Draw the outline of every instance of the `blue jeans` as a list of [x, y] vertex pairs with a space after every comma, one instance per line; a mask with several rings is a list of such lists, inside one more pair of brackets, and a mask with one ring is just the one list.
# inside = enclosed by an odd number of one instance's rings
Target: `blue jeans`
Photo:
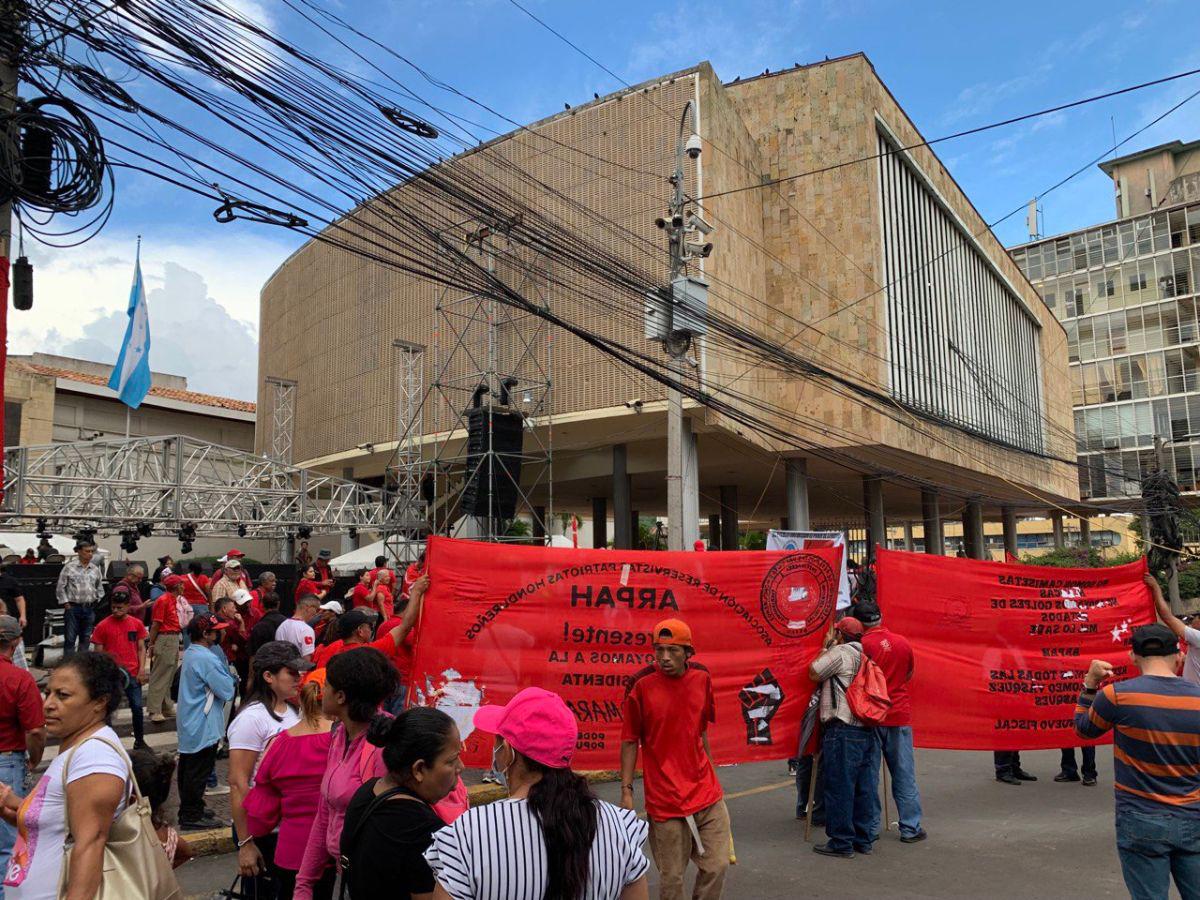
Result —
[[81, 652], [89, 650], [92, 632], [95, 619], [95, 612], [93, 606], [84, 606], [73, 604], [64, 609], [64, 621], [65, 627], [63, 657], [71, 656], [77, 649]]
[[126, 673], [125, 695], [131, 709], [132, 723], [135, 741], [144, 741], [144, 711], [143, 688], [136, 678], [130, 676]]
[[[24, 797], [24, 783], [26, 775], [26, 756], [24, 752], [0, 752], [0, 782], [12, 788], [18, 797]], [[0, 874], [6, 871], [17, 834], [15, 827], [0, 819]], [[0, 876], [0, 900], [4, 898], [4, 887]]]
[[[1060, 754], [1060, 760], [1061, 774], [1077, 778], [1080, 773], [1079, 767], [1076, 762], [1074, 748], [1062, 748]], [[1098, 773], [1096, 767], [1096, 748], [1092, 746], [1081, 747], [1083, 777], [1096, 778]]]
[[1182, 898], [1200, 897], [1200, 814], [1169, 810], [1151, 813], [1118, 809], [1116, 821], [1117, 846], [1125, 883], [1133, 900], [1163, 900], [1168, 897], [1170, 878], [1174, 877], [1176, 886]]
[[[882, 726], [874, 729], [877, 741], [892, 780], [891, 789], [898, 813], [900, 833], [902, 837], [911, 837], [921, 831], [922, 810], [915, 775], [915, 764], [911, 726]], [[875, 819], [873, 834], [879, 834], [879, 820]]]
[[848, 851], [861, 848], [869, 849], [875, 841], [880, 817], [880, 802], [878, 794], [878, 777], [880, 761], [880, 745], [871, 728], [848, 725], [836, 721], [823, 724], [821, 766], [824, 770], [825, 827], [829, 850]]

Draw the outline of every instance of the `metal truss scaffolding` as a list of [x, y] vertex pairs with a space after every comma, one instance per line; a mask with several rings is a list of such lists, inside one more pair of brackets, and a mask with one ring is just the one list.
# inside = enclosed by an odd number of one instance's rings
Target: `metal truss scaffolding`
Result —
[[293, 452], [295, 421], [295, 398], [297, 382], [291, 380], [269, 377], [265, 380], [271, 393], [271, 411], [269, 439], [267, 443], [270, 457], [289, 466], [293, 460]]
[[178, 435], [5, 448], [4, 497], [0, 513], [8, 522], [44, 519], [51, 528], [94, 527], [101, 531], [115, 531], [143, 523], [166, 530], [191, 524], [197, 534], [239, 534], [267, 538], [286, 538], [302, 525], [316, 532], [334, 533], [357, 529], [384, 530], [388, 510], [383, 491], [245, 452]]
[[[419, 380], [425, 354], [398, 344], [400, 389], [399, 438], [394, 477], [397, 490], [394, 533], [403, 536], [389, 545], [402, 560], [415, 554], [424, 535], [433, 533], [491, 541], [528, 540], [529, 533], [516, 520], [531, 519], [534, 533], [546, 533], [552, 515], [551, 341], [547, 321], [483, 293], [465, 294], [447, 288], [438, 298], [429, 390], [411, 389]], [[534, 302], [546, 307], [544, 256], [523, 251], [509, 240], [506, 223], [475, 220], [460, 224], [440, 236], [447, 244], [461, 248], [465, 257], [475, 260], [495, 279]], [[517, 445], [502, 446], [497, 432], [520, 421]], [[422, 525], [419, 531], [406, 525], [417, 517]]]

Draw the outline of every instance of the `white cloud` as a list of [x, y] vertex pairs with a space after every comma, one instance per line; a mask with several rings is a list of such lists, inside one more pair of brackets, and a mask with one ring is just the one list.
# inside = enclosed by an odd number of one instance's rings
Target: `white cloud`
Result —
[[[256, 394], [258, 297], [261, 286], [291, 249], [272, 241], [242, 235], [219, 242], [143, 244], [142, 263], [150, 315], [152, 340], [151, 369], [188, 377], [190, 389], [251, 400]], [[9, 349], [11, 353], [54, 352], [112, 364], [116, 358], [126, 325], [126, 311], [133, 268], [135, 241], [133, 236], [103, 235], [80, 247], [62, 250], [27, 247], [36, 272], [34, 310], [9, 314]]]

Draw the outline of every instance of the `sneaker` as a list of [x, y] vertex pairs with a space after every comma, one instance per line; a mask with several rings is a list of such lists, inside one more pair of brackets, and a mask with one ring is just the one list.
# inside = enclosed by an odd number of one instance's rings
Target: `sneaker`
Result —
[[1067, 783], [1080, 781], [1079, 775], [1070, 773], [1062, 772], [1054, 777], [1053, 781], [1057, 783]]
[[154, 724], [161, 724], [166, 721], [166, 717], [161, 713], [156, 713], [150, 716], [150, 722]]
[[1083, 786], [1096, 786], [1097, 782], [1097, 776], [1085, 776], [1082, 780]]
[[230, 788], [226, 785], [222, 785], [218, 784], [218, 785], [206, 788], [205, 793], [204, 791], [205, 796], [218, 796], [225, 795], [230, 793]]
[[142, 739], [136, 739], [133, 745], [133, 750], [138, 751], [140, 750], [144, 751], [148, 751], [151, 749], [147, 743]]
[[927, 839], [927, 834], [924, 829], [920, 829], [916, 833], [909, 835], [902, 835], [900, 839], [902, 843], [914, 843], [921, 842]]
[[855, 856], [853, 850], [839, 850], [831, 849], [827, 843], [815, 844], [812, 849], [816, 853], [827, 856], [846, 859], [851, 859]]

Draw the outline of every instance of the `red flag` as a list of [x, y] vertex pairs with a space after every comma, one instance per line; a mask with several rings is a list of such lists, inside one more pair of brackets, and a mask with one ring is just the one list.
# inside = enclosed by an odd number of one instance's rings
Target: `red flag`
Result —
[[1142, 578], [1146, 570], [1145, 559], [1119, 567], [1075, 569], [999, 563], [880, 550], [877, 562], [879, 604], [887, 627], [911, 641], [915, 658], [915, 676], [910, 685], [915, 745], [929, 748], [983, 750], [1055, 749], [1086, 744], [1075, 734], [1073, 716], [1084, 675], [1094, 657], [1113, 663], [1119, 678], [1136, 674], [1128, 655], [1132, 629], [1155, 620], [1152, 605]]
[[488, 544], [432, 537], [427, 556], [431, 580], [415, 656], [410, 698], [445, 710], [456, 719], [465, 744], [464, 759], [469, 766], [489, 763], [493, 736], [472, 732], [471, 715], [480, 704], [503, 704], [524, 687], [537, 686], [560, 693], [581, 723], [575, 766], [582, 768], [615, 768], [619, 762], [622, 704], [629, 678], [654, 661], [650, 631], [664, 618], [682, 618], [693, 630], [697, 661], [712, 673], [717, 719], [708, 734], [719, 763], [783, 759], [795, 754], [800, 725], [814, 688], [806, 669], [820, 651], [837, 600], [842, 549], [711, 553], [568, 549]]
[[1004, 555], [1004, 562], [1007, 564], [1019, 564], [1020, 562], [1019, 558], [1006, 549]]

